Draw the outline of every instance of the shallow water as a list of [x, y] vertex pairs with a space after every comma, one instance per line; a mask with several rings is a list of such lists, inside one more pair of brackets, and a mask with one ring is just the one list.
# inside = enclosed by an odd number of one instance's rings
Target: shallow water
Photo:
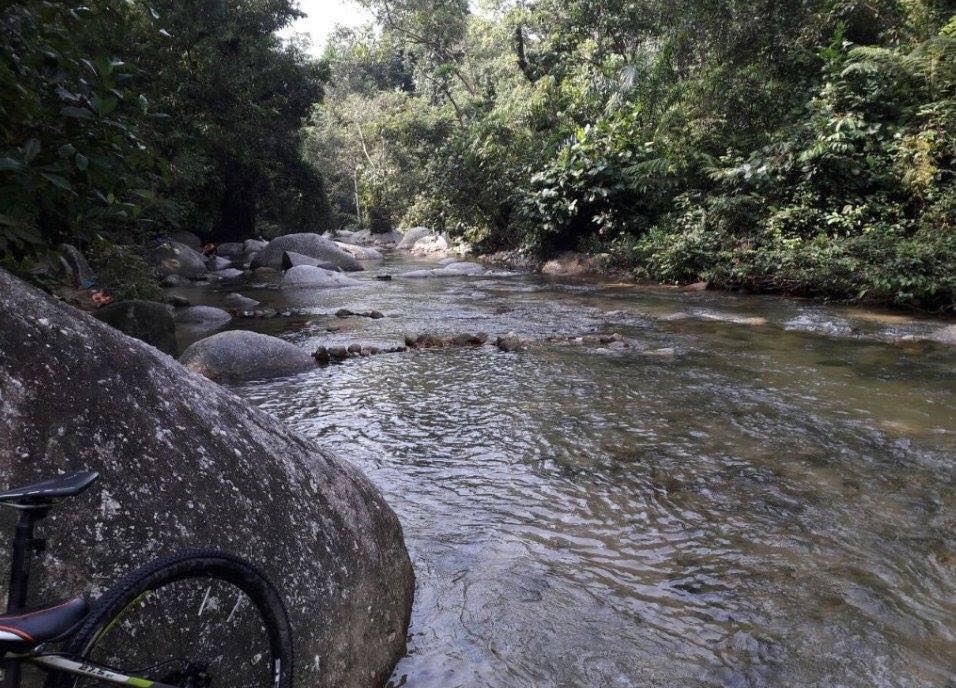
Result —
[[[428, 688], [550, 686], [956, 686], [956, 489], [956, 349], [918, 339], [947, 323], [779, 298], [683, 293], [610, 284], [549, 282], [536, 276], [375, 281], [374, 272], [410, 269], [402, 258], [362, 274], [362, 288], [282, 293], [266, 284], [239, 290], [268, 304], [302, 308], [312, 315], [233, 325], [267, 331], [308, 347], [355, 342], [400, 344], [404, 332], [516, 332], [528, 338], [618, 331], [633, 342], [626, 351], [542, 343], [514, 355], [487, 348], [416, 352], [359, 359], [292, 378], [244, 384], [237, 392], [358, 465], [378, 484], [401, 519], [418, 579], [408, 653], [395, 670], [393, 684]], [[340, 307], [382, 310], [384, 320], [338, 319], [328, 315]], [[221, 292], [192, 290], [192, 299], [216, 304]]]

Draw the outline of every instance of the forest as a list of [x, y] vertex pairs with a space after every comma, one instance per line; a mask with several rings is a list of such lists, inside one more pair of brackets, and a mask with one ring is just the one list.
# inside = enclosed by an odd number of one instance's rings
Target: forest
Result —
[[110, 260], [131, 267], [153, 239], [183, 228], [215, 242], [291, 232], [368, 228], [375, 232], [422, 225], [468, 242], [478, 254], [517, 250], [541, 258], [572, 250], [606, 255], [609, 265], [640, 280], [677, 284], [706, 281], [715, 287], [824, 297], [946, 311], [956, 304], [956, 194], [953, 175], [956, 119], [956, 18], [945, 0], [813, 0], [785, 2], [721, 0], [360, 0], [376, 19], [367, 28], [338, 30], [319, 60], [275, 34], [299, 14], [292, 0], [178, 2], [28, 0], [4, 6], [0, 72], [0, 257], [17, 273], [37, 275], [36, 264], [64, 241], [81, 246], [109, 273]]

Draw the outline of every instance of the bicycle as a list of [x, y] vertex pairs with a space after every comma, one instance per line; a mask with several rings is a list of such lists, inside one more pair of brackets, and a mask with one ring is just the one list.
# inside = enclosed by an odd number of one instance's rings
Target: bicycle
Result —
[[0, 657], [5, 672], [1, 688], [20, 688], [24, 666], [38, 667], [45, 675], [44, 688], [79, 688], [88, 686], [125, 685], [137, 688], [291, 688], [293, 671], [291, 629], [284, 603], [273, 585], [254, 566], [233, 555], [212, 550], [192, 550], [159, 559], [132, 572], [90, 605], [83, 596], [25, 610], [31, 557], [45, 550], [46, 540], [35, 538], [35, 527], [59, 501], [85, 492], [100, 476], [94, 472], [81, 472], [0, 493], [0, 505], [20, 511], [13, 540], [7, 612], [0, 616]]

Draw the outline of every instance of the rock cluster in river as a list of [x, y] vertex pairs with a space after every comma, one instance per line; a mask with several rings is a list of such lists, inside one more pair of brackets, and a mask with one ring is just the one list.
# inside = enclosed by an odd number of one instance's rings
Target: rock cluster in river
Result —
[[355, 317], [363, 317], [371, 319], [381, 319], [386, 317], [381, 311], [373, 310], [358, 312], [346, 308], [342, 308], [336, 311], [335, 315], [340, 318]]
[[271, 241], [255, 255], [250, 264], [251, 268], [265, 267], [282, 268], [284, 253], [291, 252], [310, 257], [329, 264], [348, 272], [355, 272], [363, 270], [361, 264], [351, 255], [338, 246], [333, 240], [315, 233], [300, 233], [281, 236]]
[[331, 363], [340, 362], [353, 358], [359, 358], [390, 353], [399, 353], [407, 351], [406, 347], [399, 346], [383, 348], [373, 345], [354, 344], [327, 347], [323, 346], [318, 347], [312, 356], [319, 365], [327, 365]]

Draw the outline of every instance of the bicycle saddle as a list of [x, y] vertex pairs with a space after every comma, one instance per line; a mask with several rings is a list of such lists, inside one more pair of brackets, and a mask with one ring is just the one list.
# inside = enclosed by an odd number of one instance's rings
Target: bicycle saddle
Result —
[[23, 507], [47, 505], [61, 499], [77, 495], [84, 491], [99, 478], [99, 474], [95, 472], [78, 472], [61, 476], [45, 481], [0, 492], [0, 504]]
[[35, 646], [59, 636], [67, 631], [85, 617], [89, 610], [86, 600], [81, 596], [50, 606], [8, 614], [0, 615], [0, 643], [12, 643], [19, 646]]

